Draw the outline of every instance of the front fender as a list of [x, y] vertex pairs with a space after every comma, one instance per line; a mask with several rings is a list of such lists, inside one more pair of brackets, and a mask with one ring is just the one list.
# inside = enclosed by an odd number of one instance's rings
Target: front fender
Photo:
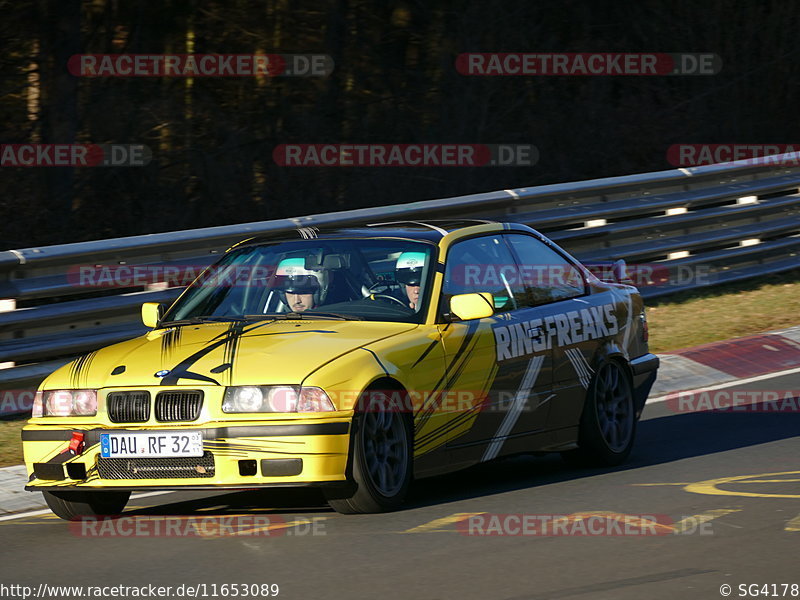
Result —
[[416, 397], [425, 398], [440, 391], [444, 384], [445, 360], [440, 334], [435, 326], [422, 326], [413, 331], [386, 339], [377, 341], [353, 350], [323, 366], [305, 378], [303, 385], [320, 387], [326, 391], [338, 410], [353, 410], [361, 393], [379, 379], [392, 379]]
[[364, 348], [358, 348], [342, 356], [318, 369], [312, 374], [305, 378], [301, 385], [322, 388], [328, 394], [337, 410], [342, 411], [354, 410], [360, 394], [377, 380], [389, 377], [398, 381], [401, 385], [405, 385], [401, 371], [396, 365], [385, 358], [381, 358], [374, 351]]

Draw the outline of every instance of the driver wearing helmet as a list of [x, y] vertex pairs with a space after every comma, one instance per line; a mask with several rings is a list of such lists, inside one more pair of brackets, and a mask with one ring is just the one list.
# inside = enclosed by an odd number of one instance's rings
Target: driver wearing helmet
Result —
[[305, 259], [301, 257], [282, 259], [277, 268], [275, 274], [276, 287], [279, 291], [281, 300], [289, 311], [300, 313], [318, 306], [324, 302], [328, 286], [328, 279], [326, 270], [314, 270], [305, 268]]
[[408, 306], [416, 311], [419, 300], [421, 278], [425, 264], [426, 255], [422, 252], [404, 252], [398, 257], [395, 268], [395, 277], [396, 281], [404, 286], [405, 292], [408, 302]]

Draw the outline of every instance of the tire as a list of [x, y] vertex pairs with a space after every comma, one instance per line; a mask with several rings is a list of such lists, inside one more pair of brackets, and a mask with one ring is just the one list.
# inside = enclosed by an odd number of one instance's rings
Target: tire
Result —
[[326, 499], [333, 509], [342, 514], [357, 514], [386, 512], [396, 510], [402, 506], [409, 488], [413, 471], [412, 443], [413, 435], [410, 415], [405, 411], [389, 408], [388, 397], [381, 392], [370, 392], [370, 406], [374, 407], [376, 398], [384, 397], [378, 403], [387, 409], [369, 408], [354, 417], [348, 468], [348, 483], [342, 488], [325, 488]]
[[561, 454], [567, 462], [578, 465], [603, 466], [616, 466], [622, 464], [628, 457], [632, 449], [635, 437], [637, 420], [635, 414], [634, 401], [631, 382], [627, 374], [617, 362], [609, 362], [602, 365], [595, 374], [589, 387], [579, 425], [578, 448]]
[[44, 498], [48, 506], [54, 514], [63, 519], [73, 521], [84, 517], [117, 516], [122, 513], [130, 497], [131, 492], [113, 491], [106, 492], [86, 491], [59, 491], [53, 492], [43, 491]]

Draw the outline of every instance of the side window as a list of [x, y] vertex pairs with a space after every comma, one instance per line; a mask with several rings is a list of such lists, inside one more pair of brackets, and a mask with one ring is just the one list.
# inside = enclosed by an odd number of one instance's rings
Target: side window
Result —
[[580, 271], [562, 256], [539, 240], [531, 236], [520, 234], [508, 234], [504, 236], [518, 258], [518, 266], [522, 279], [530, 289], [526, 305], [535, 306], [580, 296], [585, 293], [585, 283]]
[[447, 254], [441, 305], [442, 312], [449, 312], [449, 299], [455, 295], [469, 293], [488, 292], [494, 297], [495, 311], [499, 313], [517, 309], [522, 306], [525, 299], [526, 291], [512, 255], [500, 236], [487, 236], [473, 238], [454, 244]]

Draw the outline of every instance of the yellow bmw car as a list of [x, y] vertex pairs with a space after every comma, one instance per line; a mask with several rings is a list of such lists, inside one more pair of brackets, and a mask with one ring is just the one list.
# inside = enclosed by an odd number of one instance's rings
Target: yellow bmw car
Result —
[[344, 513], [381, 512], [401, 507], [412, 479], [440, 474], [512, 454], [548, 451], [599, 464], [620, 464], [631, 451], [639, 416], [656, 375], [659, 358], [649, 353], [643, 301], [618, 264], [613, 277], [600, 279], [544, 236], [524, 225], [469, 221], [389, 222], [323, 233], [303, 228], [297, 236], [247, 240], [232, 247], [169, 307], [148, 303], [141, 308], [148, 334], [83, 355], [50, 375], [37, 392], [33, 414], [22, 435], [30, 491], [41, 491], [54, 514], [66, 519], [121, 513], [133, 490], [207, 490], [286, 486], [319, 486], [334, 509]]

